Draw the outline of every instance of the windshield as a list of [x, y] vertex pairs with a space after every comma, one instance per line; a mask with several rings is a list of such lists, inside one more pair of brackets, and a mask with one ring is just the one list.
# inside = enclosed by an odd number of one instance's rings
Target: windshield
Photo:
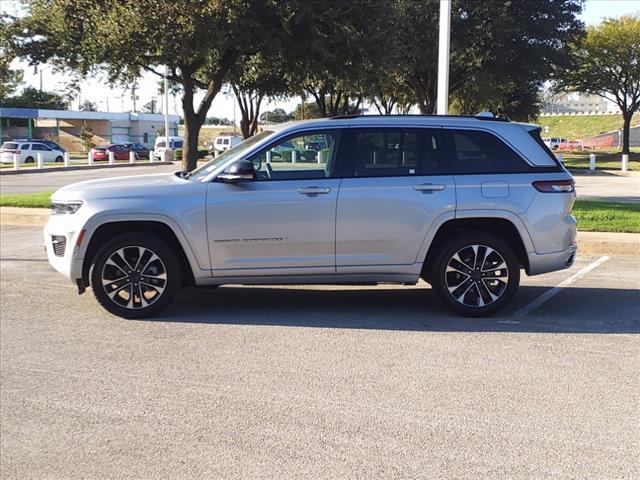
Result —
[[196, 181], [202, 181], [213, 171], [226, 162], [232, 159], [238, 158], [248, 149], [273, 133], [273, 131], [267, 131], [267, 130], [251, 137], [245, 141], [224, 152], [214, 159], [201, 167], [193, 171], [189, 177], [190, 178]]

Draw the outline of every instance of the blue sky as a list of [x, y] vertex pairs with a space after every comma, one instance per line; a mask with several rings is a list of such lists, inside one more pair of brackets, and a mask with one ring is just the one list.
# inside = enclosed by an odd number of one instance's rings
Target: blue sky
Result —
[[[119, 89], [112, 89], [101, 79], [93, 78], [82, 82], [82, 98], [88, 98], [97, 103], [100, 110], [121, 111], [128, 111], [132, 109], [132, 103], [129, 93]], [[640, 0], [587, 0], [583, 12], [579, 17], [588, 25], [595, 25], [601, 22], [603, 18], [618, 17], [625, 14], [640, 13]], [[153, 74], [148, 74], [140, 80], [137, 105], [139, 108], [150, 100], [154, 96], [159, 100], [157, 93], [157, 78]], [[230, 97], [219, 94], [214, 101], [208, 116], [233, 118], [234, 107], [235, 101]], [[43, 87], [47, 90], [60, 90], [68, 79], [66, 75], [53, 72], [49, 66], [42, 67], [44, 82]], [[40, 76], [25, 64], [17, 61], [12, 64], [12, 68], [24, 68], [25, 82], [38, 88]], [[273, 101], [262, 108], [272, 109], [276, 107], [281, 107], [291, 111], [301, 99], [293, 99], [289, 101]], [[18, 0], [0, 0], [0, 10], [9, 13], [15, 14], [19, 6]], [[171, 99], [169, 109], [171, 113], [181, 113], [180, 103], [179, 99]], [[74, 102], [75, 109], [78, 103]]]

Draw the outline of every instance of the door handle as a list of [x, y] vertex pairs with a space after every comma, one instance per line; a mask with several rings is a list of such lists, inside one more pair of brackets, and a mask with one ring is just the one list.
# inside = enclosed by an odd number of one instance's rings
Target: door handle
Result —
[[327, 187], [323, 187], [311, 186], [310, 187], [300, 188], [298, 190], [299, 193], [305, 195], [310, 195], [327, 194], [331, 192], [331, 188]]
[[414, 185], [413, 188], [414, 190], [426, 193], [431, 193], [435, 191], [441, 191], [445, 189], [445, 185], [441, 184], [431, 184], [427, 183], [429, 184], [424, 184]]

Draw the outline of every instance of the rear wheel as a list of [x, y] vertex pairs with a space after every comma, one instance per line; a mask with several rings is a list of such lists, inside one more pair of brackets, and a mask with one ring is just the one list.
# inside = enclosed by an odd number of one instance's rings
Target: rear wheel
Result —
[[62, 156], [57, 156], [55, 160], [56, 163], [62, 163], [64, 160]]
[[25, 163], [34, 163], [34, 158], [32, 156], [28, 156], [25, 160], [24, 164]]
[[166, 307], [180, 287], [182, 272], [177, 258], [165, 242], [156, 236], [138, 233], [120, 235], [108, 243], [97, 253], [90, 272], [91, 287], [99, 303], [112, 314], [125, 318], [144, 318], [152, 316]]
[[513, 251], [506, 242], [495, 236], [480, 232], [466, 232], [456, 236], [445, 246], [437, 257], [431, 275], [432, 284], [441, 299], [455, 312], [465, 316], [478, 317], [489, 315], [505, 307], [512, 299], [519, 285], [520, 274], [519, 263]]

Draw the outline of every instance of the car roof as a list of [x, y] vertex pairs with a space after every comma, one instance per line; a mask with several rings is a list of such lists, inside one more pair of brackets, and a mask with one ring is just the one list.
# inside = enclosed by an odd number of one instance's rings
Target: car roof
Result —
[[455, 115], [346, 115], [334, 117], [286, 122], [268, 127], [267, 130], [275, 131], [294, 130], [300, 127], [333, 128], [337, 127], [382, 126], [391, 127], [395, 126], [402, 127], [412, 126], [419, 127], [472, 127], [498, 131], [504, 129], [504, 127], [517, 125], [529, 131], [540, 128], [538, 125], [514, 122], [503, 119], [491, 117], [459, 116]]

